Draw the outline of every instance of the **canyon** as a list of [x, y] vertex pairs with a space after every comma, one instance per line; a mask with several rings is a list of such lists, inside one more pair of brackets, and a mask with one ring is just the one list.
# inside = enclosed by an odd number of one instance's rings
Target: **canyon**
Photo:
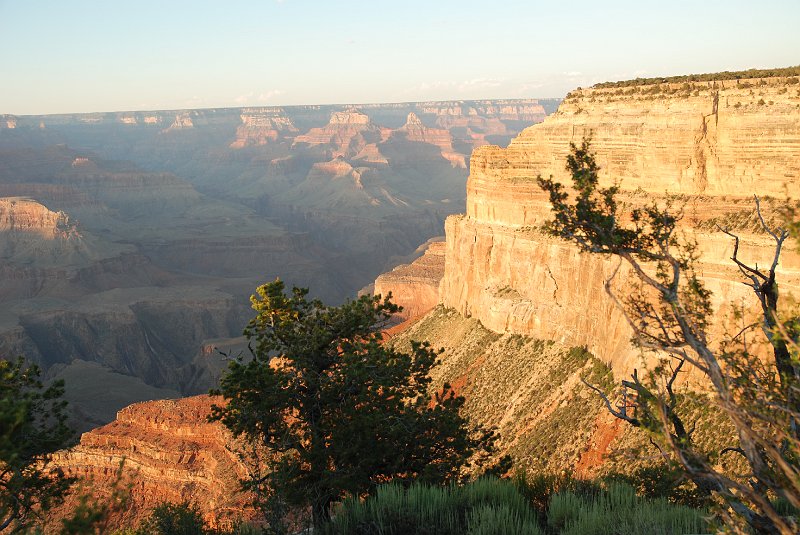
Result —
[[[357, 239], [368, 241], [360, 227], [402, 226], [399, 217], [419, 217], [419, 212], [405, 211], [412, 190], [425, 183], [435, 190], [449, 177], [436, 181], [408, 179], [404, 186], [395, 186], [381, 166], [388, 162], [437, 161], [457, 172], [461, 163], [444, 155], [473, 142], [462, 213], [449, 212], [444, 225], [445, 239], [420, 238], [414, 247], [395, 247], [394, 268], [378, 276], [369, 291], [392, 296], [404, 307], [403, 324], [388, 332], [389, 343], [406, 349], [413, 340], [425, 340], [443, 350], [433, 376], [435, 386], [447, 383], [466, 398], [465, 409], [472, 420], [500, 431], [499, 453], [511, 453], [517, 466], [530, 474], [567, 470], [582, 476], [633, 471], [655, 461], [643, 453], [647, 438], [612, 420], [597, 397], [580, 383], [581, 376], [607, 388], [644, 363], [630, 343], [631, 330], [602, 286], [617, 266], [611, 259], [585, 253], [542, 232], [541, 225], [550, 218], [549, 200], [536, 184], [536, 176], [550, 176], [568, 183], [565, 161], [571, 145], [590, 137], [603, 185], [619, 184], [625, 204], [632, 206], [671, 201], [684, 210], [680, 229], [699, 244], [699, 272], [715, 299], [714, 339], [719, 339], [734, 308], [753, 301], [730, 259], [734, 242], [717, 225], [736, 231], [741, 239], [740, 257], [759, 265], [772, 260], [771, 240], [760, 231], [752, 195], [760, 195], [765, 218], [772, 223], [780, 221], [777, 211], [800, 186], [800, 92], [790, 78], [647, 84], [574, 90], [545, 121], [522, 130], [504, 149], [497, 144], [517, 118], [536, 109], [496, 106], [491, 117], [475, 117], [459, 107], [417, 103], [411, 111], [405, 104], [373, 114], [366, 105], [314, 124], [309, 114], [292, 117], [292, 126], [307, 134], [301, 138], [290, 128], [265, 120], [234, 133], [247, 141], [234, 141], [242, 152], [270, 146], [274, 140], [288, 139], [307, 155], [325, 153], [321, 161], [299, 161], [284, 154], [260, 155], [273, 176], [294, 176], [277, 195], [258, 201], [271, 212], [294, 217], [288, 231], [318, 232], [337, 247], [351, 247], [359, 257]], [[71, 470], [93, 471], [94, 456], [127, 448], [105, 437], [113, 428], [85, 432], [71, 461], [67, 452], [60, 462]], [[696, 441], [719, 449], [729, 432], [701, 402], [689, 408], [699, 420]], [[782, 292], [800, 296], [800, 255], [794, 242], [784, 249], [779, 270]], [[314, 192], [342, 207], [370, 205], [364, 218], [336, 219]], [[192, 182], [202, 192], [216, 191], [230, 201], [240, 194], [198, 172]], [[170, 476], [165, 495], [176, 495], [173, 485], [193, 488], [193, 470], [182, 468]], [[242, 172], [234, 182], [251, 196], [262, 177]], [[124, 422], [159, 408], [157, 402], [134, 406], [117, 420]], [[404, 159], [402, 147], [426, 139], [425, 148]], [[631, 276], [622, 270], [615, 280], [615, 291], [623, 291]], [[148, 444], [161, 444], [163, 435], [143, 433]], [[345, 125], [341, 137], [328, 136], [336, 123]], [[450, 198], [426, 193], [440, 208]], [[449, 146], [438, 131], [453, 128]], [[210, 118], [191, 118], [195, 129]], [[165, 445], [168, 455], [178, 455], [175, 445]], [[324, 231], [339, 228], [338, 237]], [[261, 124], [264, 134], [252, 133]], [[156, 458], [145, 463], [161, 466]]]
[[[226, 360], [218, 351], [242, 351], [241, 332], [250, 317], [249, 297], [258, 285], [279, 277], [289, 285], [303, 286], [327, 302], [341, 302], [387, 269], [414, 255], [418, 244], [442, 233], [445, 216], [464, 210], [465, 164], [473, 148], [493, 139], [502, 142], [555, 109], [556, 100], [518, 100], [180, 110], [4, 117], [0, 124], [0, 350], [5, 355], [23, 355], [43, 368], [48, 379], [68, 378], [67, 397], [73, 408], [73, 425], [81, 432], [109, 422], [120, 408], [137, 401], [203, 393], [216, 384]], [[436, 125], [442, 117], [470, 119], [451, 130]]]

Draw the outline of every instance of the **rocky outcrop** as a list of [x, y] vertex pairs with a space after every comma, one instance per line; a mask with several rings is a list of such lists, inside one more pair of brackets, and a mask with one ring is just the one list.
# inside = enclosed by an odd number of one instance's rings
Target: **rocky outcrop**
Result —
[[34, 200], [20, 197], [0, 198], [0, 234], [12, 234], [33, 235], [44, 240], [53, 240], [60, 239], [67, 240], [78, 236], [76, 228], [71, 223], [67, 214], [63, 212], [53, 212]]
[[[550, 216], [547, 199], [535, 183], [536, 175], [552, 175], [563, 182], [569, 181], [564, 165], [570, 143], [578, 143], [586, 136], [591, 136], [604, 185], [619, 182], [630, 205], [642, 205], [654, 197], [677, 196], [687, 203], [683, 228], [698, 239], [701, 251], [700, 268], [707, 285], [714, 292], [716, 308], [723, 317], [730, 303], [750, 297], [728, 259], [732, 250], [731, 238], [715, 230], [714, 223], [753, 219], [752, 194], [781, 197], [800, 188], [800, 97], [779, 78], [745, 85], [727, 81], [661, 87], [657, 93], [652, 87], [580, 90], [571, 94], [553, 116], [521, 133], [505, 150], [491, 145], [474, 151], [467, 186], [466, 215], [447, 218], [446, 268], [441, 288], [441, 302], [495, 331], [516, 333], [588, 348], [624, 375], [639, 359], [628, 343], [631, 332], [602, 287], [614, 267], [611, 260], [593, 255], [582, 255], [572, 246], [543, 235], [537, 227]], [[740, 257], [762, 264], [770, 259], [770, 240], [747, 226], [735, 229], [743, 239]], [[782, 287], [790, 291], [800, 290], [800, 256], [785, 248], [781, 266]], [[624, 272], [619, 279], [624, 287]]]
[[388, 137], [390, 130], [385, 128], [381, 128], [371, 123], [370, 119], [366, 114], [353, 110], [332, 113], [329, 123], [325, 126], [320, 128], [313, 128], [306, 133], [295, 137], [294, 144], [305, 143], [312, 146], [317, 145], [327, 145], [331, 147], [333, 157], [346, 156], [350, 157], [359, 154], [368, 145], [384, 140]]
[[404, 136], [409, 141], [434, 145], [440, 149], [442, 157], [451, 162], [452, 165], [457, 167], [466, 168], [465, 158], [463, 154], [458, 153], [453, 149], [451, 136], [448, 130], [442, 129], [427, 128], [415, 113], [411, 112], [407, 118], [406, 124], [392, 134]]
[[[118, 471], [122, 465], [122, 485], [131, 484], [129, 503], [113, 523], [122, 526], [135, 526], [155, 506], [165, 502], [179, 503], [185, 501], [195, 502], [211, 525], [227, 525], [253, 517], [253, 511], [247, 505], [249, 497], [240, 491], [239, 480], [247, 476], [247, 469], [235, 452], [236, 444], [227, 430], [220, 423], [208, 423], [213, 403], [220, 403], [222, 399], [203, 396], [189, 398], [138, 403], [122, 409], [112, 423], [83, 434], [78, 445], [55, 455], [54, 463], [68, 474], [89, 481], [94, 497], [108, 493]], [[63, 509], [69, 511], [76, 501], [74, 496]]]
[[535, 100], [521, 100], [495, 101], [467, 101], [447, 103], [421, 103], [422, 112], [434, 115], [436, 126], [457, 133], [457, 142], [474, 147], [481, 146], [502, 139], [507, 140], [507, 136], [512, 135], [518, 125], [527, 125], [539, 123], [546, 117], [547, 113], [543, 105]]
[[235, 140], [230, 144], [230, 148], [242, 148], [248, 146], [258, 146], [277, 141], [281, 137], [291, 136], [298, 132], [291, 119], [286, 116], [283, 108], [263, 108], [259, 109], [244, 109], [240, 117], [242, 124], [237, 128]]
[[169, 132], [177, 130], [181, 130], [194, 128], [194, 124], [191, 112], [180, 112], [176, 114], [174, 119], [168, 128], [165, 129], [164, 132]]
[[446, 245], [444, 241], [432, 241], [424, 245], [424, 251], [422, 255], [409, 264], [402, 264], [396, 267], [391, 271], [383, 274], [376, 278], [372, 294], [386, 296], [391, 293], [393, 302], [403, 307], [402, 311], [396, 314], [393, 318], [400, 321], [417, 318], [423, 315], [436, 306], [439, 301], [439, 285], [444, 273], [444, 265]]

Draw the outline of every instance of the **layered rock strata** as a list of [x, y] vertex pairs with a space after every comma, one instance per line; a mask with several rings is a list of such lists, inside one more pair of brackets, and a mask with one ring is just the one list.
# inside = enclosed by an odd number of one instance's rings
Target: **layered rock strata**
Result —
[[[121, 485], [131, 485], [130, 499], [120, 517], [113, 519], [115, 524], [133, 526], [149, 514], [153, 507], [165, 502], [178, 503], [186, 501], [196, 503], [212, 525], [227, 525], [250, 518], [254, 512], [247, 506], [249, 497], [240, 491], [239, 480], [248, 476], [246, 467], [236, 454], [237, 446], [230, 434], [221, 424], [208, 422], [212, 404], [222, 402], [217, 397], [198, 396], [177, 400], [166, 400], [138, 403], [122, 409], [112, 423], [83, 434], [78, 445], [55, 455], [54, 463], [69, 475], [79, 477], [92, 486], [91, 493], [97, 497], [109, 493], [117, 472], [122, 467]], [[67, 503], [65, 510], [69, 511], [73, 503]]]
[[318, 128], [313, 128], [305, 134], [299, 135], [294, 138], [294, 143], [305, 143], [311, 145], [331, 145], [333, 157], [357, 155], [369, 145], [386, 139], [390, 133], [390, 129], [379, 127], [371, 123], [370, 119], [366, 114], [352, 110], [332, 113], [328, 125]]
[[445, 129], [438, 129], [426, 127], [415, 113], [411, 112], [407, 118], [406, 124], [394, 133], [405, 137], [408, 141], [431, 144], [436, 146], [440, 149], [442, 157], [451, 162], [452, 166], [466, 168], [464, 155], [458, 153], [453, 149], [452, 142], [452, 138], [449, 131]]
[[391, 291], [393, 302], [403, 307], [402, 311], [394, 316], [400, 321], [420, 317], [436, 306], [439, 300], [439, 285], [444, 273], [444, 261], [446, 246], [445, 241], [431, 241], [425, 249], [423, 255], [409, 264], [403, 264], [396, 267], [391, 271], [380, 275], [375, 282], [373, 291], [375, 295], [387, 296]]
[[[588, 348], [624, 374], [639, 362], [628, 342], [632, 332], [602, 287], [617, 265], [611, 259], [579, 253], [575, 247], [541, 234], [538, 228], [549, 216], [549, 202], [535, 182], [537, 175], [551, 176], [569, 184], [565, 163], [570, 145], [590, 136], [604, 185], [620, 183], [626, 202], [633, 205], [672, 198], [686, 203], [683, 228], [700, 243], [700, 272], [714, 295], [716, 308], [724, 313], [728, 304], [750, 298], [730, 260], [733, 240], [715, 229], [715, 223], [731, 224], [742, 239], [740, 259], [762, 265], [772, 260], [770, 239], [751, 225], [737, 226], [737, 221], [754, 219], [753, 195], [781, 197], [800, 188], [800, 94], [781, 78], [738, 84], [729, 81], [690, 84], [622, 89], [588, 89], [572, 92], [553, 116], [521, 133], [505, 150], [492, 145], [477, 149], [472, 155], [465, 216], [451, 216], [446, 223], [446, 267], [441, 289], [441, 302], [497, 332], [511, 332]], [[779, 269], [784, 289], [800, 291], [800, 256], [786, 248]], [[626, 282], [624, 271], [618, 278], [621, 288]]]
[[230, 148], [241, 148], [254, 145], [262, 145], [276, 141], [283, 136], [295, 134], [298, 130], [290, 119], [281, 108], [267, 108], [263, 109], [246, 109], [242, 111], [241, 118], [242, 124], [237, 128], [235, 140], [230, 144]]

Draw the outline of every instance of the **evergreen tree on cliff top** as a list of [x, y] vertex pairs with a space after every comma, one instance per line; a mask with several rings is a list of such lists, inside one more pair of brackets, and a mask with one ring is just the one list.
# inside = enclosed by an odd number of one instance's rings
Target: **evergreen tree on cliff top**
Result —
[[280, 500], [301, 507], [311, 506], [313, 522], [318, 527], [329, 521], [331, 505], [347, 495], [362, 495], [371, 491], [377, 484], [394, 479], [441, 483], [458, 478], [461, 469], [476, 452], [487, 451], [493, 438], [490, 433], [470, 429], [459, 412], [464, 400], [444, 386], [444, 394], [431, 395], [430, 369], [436, 363], [436, 353], [425, 344], [414, 344], [412, 353], [403, 353], [383, 344], [381, 330], [398, 307], [385, 298], [364, 296], [334, 308], [315, 300], [307, 300], [307, 290], [296, 288], [287, 296], [280, 280], [260, 286], [250, 301], [257, 314], [245, 330], [253, 359], [232, 361], [218, 393], [225, 397], [226, 404], [214, 408], [214, 416], [258, 451], [265, 462], [245, 485], [265, 502]]
[[[614, 291], [618, 267], [604, 287], [624, 315], [633, 332], [633, 343], [653, 356], [657, 364], [640, 376], [636, 370], [630, 380], [623, 381], [620, 398], [614, 403], [596, 386], [612, 415], [646, 431], [660, 452], [683, 470], [702, 492], [717, 499], [722, 520], [736, 533], [793, 534], [800, 532], [800, 391], [800, 316], [796, 307], [780, 305], [776, 271], [784, 244], [791, 233], [800, 234], [796, 211], [787, 208], [787, 228], [770, 226], [762, 215], [759, 200], [755, 198], [755, 214], [763, 236], [774, 243], [772, 256], [759, 264], [749, 264], [739, 259], [739, 237], [729, 228], [719, 227], [733, 242], [732, 264], [738, 268], [743, 282], [753, 290], [753, 306], [737, 319], [746, 324], [737, 335], [712, 337], [708, 332], [712, 317], [711, 295], [696, 271], [698, 258], [696, 242], [679, 231], [680, 210], [655, 203], [628, 211], [618, 200], [619, 187], [599, 188], [598, 167], [586, 139], [581, 146], [573, 145], [566, 164], [574, 182], [571, 191], [551, 179], [538, 178], [539, 185], [548, 193], [555, 218], [545, 226], [549, 232], [577, 245], [584, 252], [616, 256], [632, 273], [621, 291]], [[737, 433], [734, 442], [719, 452], [701, 451], [693, 438], [694, 427], [681, 413], [674, 385], [680, 373], [691, 366], [704, 380], [712, 406], [728, 419]], [[726, 455], [740, 456], [749, 471], [742, 477], [721, 471], [719, 460]]]

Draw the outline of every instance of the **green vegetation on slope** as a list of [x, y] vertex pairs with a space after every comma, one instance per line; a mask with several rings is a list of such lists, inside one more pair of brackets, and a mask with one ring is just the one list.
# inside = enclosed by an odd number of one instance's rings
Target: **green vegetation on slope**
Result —
[[[612, 394], [614, 381], [609, 367], [583, 348], [569, 348], [553, 342], [538, 340], [518, 335], [493, 333], [471, 318], [466, 318], [455, 311], [439, 306], [392, 340], [392, 344], [402, 349], [410, 347], [410, 340], [428, 340], [432, 347], [445, 349], [431, 373], [434, 385], [449, 383], [465, 398], [464, 411], [472, 422], [497, 429], [500, 435], [496, 455], [511, 454], [515, 468], [531, 477], [577, 471], [581, 477], [622, 475], [632, 477], [637, 488], [651, 496], [661, 491], [654, 486], [669, 487], [679, 476], [669, 477], [661, 456], [652, 446], [646, 433], [638, 429], [623, 427], [614, 430], [601, 400], [581, 382], [580, 377]], [[719, 451], [731, 443], [734, 431], [716, 413], [701, 394], [693, 394], [680, 390], [679, 410], [687, 421], [696, 421], [695, 441], [707, 451]], [[598, 445], [598, 437], [606, 433], [617, 435], [607, 448]], [[733, 468], [738, 468], [736, 456], [728, 455], [719, 461]], [[587, 452], [597, 453], [593, 462], [586, 462]], [[679, 494], [691, 494], [690, 489], [681, 489]], [[644, 478], [640, 483], [634, 479], [640, 476]]]

